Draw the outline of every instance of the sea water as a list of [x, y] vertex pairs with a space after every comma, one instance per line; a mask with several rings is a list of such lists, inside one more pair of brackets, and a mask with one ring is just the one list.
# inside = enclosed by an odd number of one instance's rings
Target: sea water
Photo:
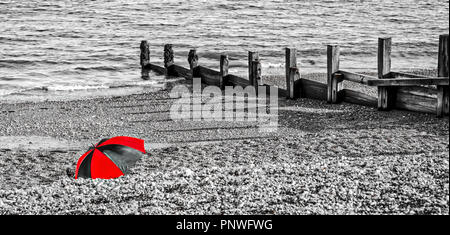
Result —
[[49, 93], [53, 91], [100, 90], [123, 86], [151, 86], [160, 84], [152, 80], [144, 81], [140, 77], [139, 46], [141, 40], [149, 40], [152, 62], [162, 63], [163, 44], [170, 43], [174, 45], [175, 63], [187, 66], [187, 52], [196, 47], [199, 57], [199, 64], [218, 70], [220, 54], [228, 54], [230, 59], [230, 72], [245, 75], [247, 70], [247, 50], [259, 51], [264, 74], [283, 74], [284, 58], [284, 47], [295, 47], [298, 51], [298, 60], [301, 72], [326, 72], [326, 44], [341, 44], [342, 55], [341, 68], [358, 71], [374, 71], [376, 67], [377, 37], [393, 37], [392, 61], [394, 69], [399, 70], [419, 68], [437, 68], [438, 38], [440, 34], [448, 34], [448, 18], [449, 2], [442, 0], [377, 0], [326, 0], [322, 1], [290, 0], [198, 0], [194, 1], [174, 0], [147, 1], [141, 0], [102, 0], [92, 1], [46, 0], [0, 0], [0, 100], [12, 95], [25, 94], [30, 91]]

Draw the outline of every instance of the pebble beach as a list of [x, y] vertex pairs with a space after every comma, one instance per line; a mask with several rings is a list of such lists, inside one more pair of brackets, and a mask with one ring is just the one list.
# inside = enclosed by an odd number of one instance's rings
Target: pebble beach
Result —
[[[144, 92], [140, 94], [61, 101], [0, 103], [0, 172], [0, 214], [449, 214], [449, 118], [437, 118], [433, 115], [401, 111], [380, 112], [373, 108], [344, 103], [331, 105], [323, 101], [307, 99], [287, 100], [279, 98], [278, 125], [277, 132], [265, 133], [259, 131], [254, 122], [171, 121], [168, 111], [174, 100], [168, 97], [169, 86], [157, 92]], [[92, 145], [102, 138], [120, 135], [137, 137], [145, 140], [147, 152], [129, 174], [117, 179], [103, 180], [74, 179], [72, 175], [79, 157]]]

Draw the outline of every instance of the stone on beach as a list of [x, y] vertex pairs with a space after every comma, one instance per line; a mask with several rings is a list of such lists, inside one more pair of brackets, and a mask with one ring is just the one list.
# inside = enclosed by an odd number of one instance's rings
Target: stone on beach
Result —
[[[5, 136], [43, 136], [55, 138], [65, 142], [78, 144], [58, 151], [29, 147], [39, 142], [25, 138], [22, 146], [12, 145], [0, 151], [2, 177], [0, 179], [0, 214], [295, 214], [449, 214], [448, 118], [438, 119], [433, 115], [399, 111], [381, 112], [371, 108], [347, 104], [330, 105], [323, 101], [303, 99], [280, 101], [279, 126], [276, 133], [261, 133], [251, 123], [233, 122], [192, 122], [167, 120], [171, 101], [167, 97], [167, 91], [160, 92], [117, 97], [43, 103], [0, 104], [1, 110], [16, 110], [0, 113], [0, 133]], [[136, 136], [155, 144], [128, 175], [112, 180], [72, 179], [70, 170], [84, 149], [79, 147], [105, 137], [118, 135]]]

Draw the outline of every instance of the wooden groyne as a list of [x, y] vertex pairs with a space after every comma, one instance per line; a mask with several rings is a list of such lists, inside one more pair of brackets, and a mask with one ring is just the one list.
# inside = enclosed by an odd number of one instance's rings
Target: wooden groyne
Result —
[[[437, 117], [449, 116], [449, 62], [448, 58], [449, 50], [448, 34], [439, 36], [438, 77], [430, 77], [413, 74], [396, 72], [391, 70], [391, 52], [392, 38], [378, 38], [378, 77], [373, 77], [344, 70], [339, 67], [340, 55], [340, 45], [327, 45], [327, 84], [301, 78], [297, 64], [296, 48], [285, 48], [285, 67], [286, 89], [278, 88], [279, 97], [284, 97], [288, 99], [305, 98], [324, 100], [331, 104], [345, 102], [367, 106], [376, 107], [381, 111], [397, 109], [428, 113], [436, 113]], [[188, 58], [189, 68], [185, 68], [174, 63], [173, 45], [167, 43], [164, 47], [164, 67], [150, 62], [150, 53], [148, 41], [141, 41], [141, 55], [140, 59], [143, 78], [148, 78], [149, 70], [168, 76], [177, 76], [189, 79], [200, 77], [203, 84], [219, 86], [222, 90], [227, 86], [270, 86], [266, 84], [262, 84], [261, 63], [258, 52], [248, 51], [248, 79], [233, 75], [228, 73], [229, 60], [227, 55], [220, 55], [219, 71], [201, 66], [195, 49], [189, 51]], [[358, 91], [344, 88], [343, 81], [355, 82], [364, 85], [378, 87], [378, 97], [374, 97]]]

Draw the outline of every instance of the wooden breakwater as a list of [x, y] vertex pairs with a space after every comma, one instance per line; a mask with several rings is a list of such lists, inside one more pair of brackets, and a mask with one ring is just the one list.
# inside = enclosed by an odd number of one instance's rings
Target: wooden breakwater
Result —
[[[278, 88], [278, 95], [288, 99], [305, 98], [324, 100], [331, 104], [345, 102], [367, 106], [376, 107], [382, 111], [397, 109], [428, 113], [436, 113], [437, 117], [449, 116], [449, 62], [448, 58], [449, 50], [448, 34], [439, 37], [438, 74], [437, 78], [391, 71], [391, 50], [392, 42], [391, 38], [378, 38], [378, 76], [374, 77], [343, 70], [339, 67], [340, 55], [340, 45], [327, 45], [327, 84], [301, 78], [297, 64], [296, 48], [285, 48], [285, 67], [286, 89]], [[190, 50], [188, 54], [189, 68], [185, 68], [174, 63], [173, 45], [167, 43], [164, 47], [164, 67], [150, 62], [150, 53], [148, 41], [141, 41], [141, 55], [140, 59], [143, 78], [148, 78], [149, 70], [168, 76], [177, 76], [189, 79], [200, 77], [203, 84], [219, 86], [222, 90], [226, 86], [270, 86], [262, 83], [261, 74], [261, 63], [258, 52], [248, 51], [248, 79], [233, 75], [228, 73], [229, 60], [227, 55], [220, 55], [219, 71], [199, 65], [199, 60], [195, 49]], [[343, 88], [343, 81], [355, 82], [364, 85], [378, 87], [378, 97], [371, 96], [359, 91]]]

